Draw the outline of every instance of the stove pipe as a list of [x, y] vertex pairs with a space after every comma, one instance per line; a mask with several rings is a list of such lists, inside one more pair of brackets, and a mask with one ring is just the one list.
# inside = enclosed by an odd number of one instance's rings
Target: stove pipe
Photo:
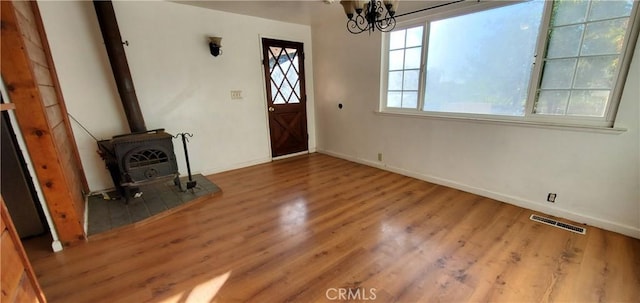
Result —
[[104, 41], [111, 66], [117, 87], [129, 126], [132, 133], [143, 132], [147, 131], [146, 127], [137, 98], [134, 87], [122, 41], [113, 6], [111, 1], [93, 1], [98, 20]]

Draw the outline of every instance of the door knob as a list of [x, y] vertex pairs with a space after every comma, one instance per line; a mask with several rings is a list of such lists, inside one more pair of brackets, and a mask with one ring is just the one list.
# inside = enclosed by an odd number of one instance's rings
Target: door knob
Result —
[[275, 108], [271, 106], [269, 106], [268, 109], [268, 111], [273, 112], [275, 111]]

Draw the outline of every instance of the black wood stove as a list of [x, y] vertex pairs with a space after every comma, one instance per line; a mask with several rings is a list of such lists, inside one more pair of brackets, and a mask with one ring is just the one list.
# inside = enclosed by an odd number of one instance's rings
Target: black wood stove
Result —
[[114, 183], [119, 192], [128, 200], [130, 196], [130, 191], [131, 187], [172, 178], [177, 186], [180, 186], [178, 169], [172, 141], [173, 137], [162, 129], [152, 131], [116, 136], [109, 140], [103, 140], [98, 142], [99, 150], [100, 155], [105, 161]]
[[98, 142], [99, 153], [105, 161], [117, 189], [128, 201], [131, 193], [131, 188], [142, 184], [173, 178], [176, 185], [180, 186], [178, 170], [171, 135], [160, 129], [148, 131], [143, 118], [137, 98], [113, 7], [111, 1], [94, 1], [94, 6], [115, 80], [127, 120], [132, 133], [116, 136], [109, 140], [103, 140]]

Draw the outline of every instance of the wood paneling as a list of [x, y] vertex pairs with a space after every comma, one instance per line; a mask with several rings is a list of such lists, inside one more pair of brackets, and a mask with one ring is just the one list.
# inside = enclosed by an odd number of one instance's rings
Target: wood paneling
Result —
[[[51, 129], [55, 129], [56, 127], [62, 123], [63, 118], [59, 105], [56, 104], [45, 108], [48, 124]], [[64, 135], [66, 138], [66, 130], [64, 130]], [[58, 140], [55, 141], [61, 143], [63, 143]]]
[[194, 204], [171, 215], [142, 226], [123, 228], [57, 254], [34, 259], [33, 263], [48, 298], [53, 302], [226, 302], [331, 302], [325, 297], [329, 288], [375, 290], [377, 302], [637, 302], [640, 297], [640, 241], [590, 226], [585, 236], [530, 221], [532, 211], [468, 193], [319, 154], [313, 154], [208, 176], [224, 191], [220, 195]]
[[55, 89], [51, 86], [47, 86], [39, 85], [38, 88], [42, 97], [43, 105], [46, 107], [52, 106], [57, 104], [58, 100]]
[[[74, 173], [75, 182], [79, 180], [81, 188], [79, 190], [89, 194], [90, 191], [79, 154], [78, 149], [68, 115], [68, 112], [61, 89], [54, 62], [52, 57], [50, 47], [46, 35], [38, 6], [36, 1], [32, 1], [31, 5], [35, 20], [35, 24], [40, 35], [42, 46], [50, 73], [54, 91], [57, 97], [57, 103], [60, 107], [64, 125], [67, 133], [67, 141], [65, 145], [72, 150], [72, 161], [67, 162], [68, 166], [72, 167]], [[84, 212], [84, 204], [79, 205], [75, 204], [76, 208]], [[45, 106], [51, 105], [44, 101]], [[47, 92], [43, 96], [47, 97]]]
[[36, 45], [34, 42], [25, 39], [25, 46], [27, 49], [27, 53], [28, 53], [31, 60], [35, 63], [44, 66], [48, 66], [47, 59], [46, 61], [46, 56], [41, 46]]
[[[62, 99], [58, 89], [55, 73], [37, 7], [36, 2], [21, 2], [1, 1], [2, 37], [1, 69], [11, 101], [15, 106], [15, 113], [19, 127], [23, 136], [50, 213], [60, 240], [66, 245], [83, 241], [85, 237], [83, 225], [84, 215], [84, 199], [82, 195], [84, 176], [77, 159], [77, 153]], [[51, 89], [46, 89], [41, 93], [41, 87], [53, 87], [56, 98], [52, 100]], [[42, 63], [42, 53], [45, 53], [46, 62]]]
[[36, 44], [37, 46], [42, 47], [42, 42], [36, 26], [34, 26], [37, 21], [34, 15], [31, 5], [30, 1], [15, 1], [14, 5], [16, 14], [15, 13], [16, 21], [19, 26], [21, 35], [27, 40], [29, 40]]
[[48, 86], [52, 86], [52, 81], [50, 75], [50, 71], [48, 68], [38, 64], [32, 64], [33, 69], [35, 77], [36, 84], [41, 85]]
[[36, 277], [32, 269], [14, 226], [8, 214], [4, 201], [0, 198], [1, 208], [0, 223], [1, 221], [0, 259], [1, 272], [0, 277], [0, 285], [1, 289], [0, 296], [0, 301], [6, 303], [21, 302], [46, 302], [45, 298], [36, 279]]

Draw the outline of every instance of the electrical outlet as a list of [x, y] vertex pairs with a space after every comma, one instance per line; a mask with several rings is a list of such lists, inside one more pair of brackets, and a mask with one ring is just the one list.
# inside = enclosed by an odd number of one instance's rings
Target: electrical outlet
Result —
[[549, 193], [547, 199], [548, 202], [555, 203], [555, 202], [557, 195], [556, 193]]
[[242, 99], [242, 91], [240, 90], [232, 90], [230, 91], [231, 99], [235, 100]]
[[382, 161], [383, 157], [382, 153], [378, 153], [377, 157], [380, 162]]

